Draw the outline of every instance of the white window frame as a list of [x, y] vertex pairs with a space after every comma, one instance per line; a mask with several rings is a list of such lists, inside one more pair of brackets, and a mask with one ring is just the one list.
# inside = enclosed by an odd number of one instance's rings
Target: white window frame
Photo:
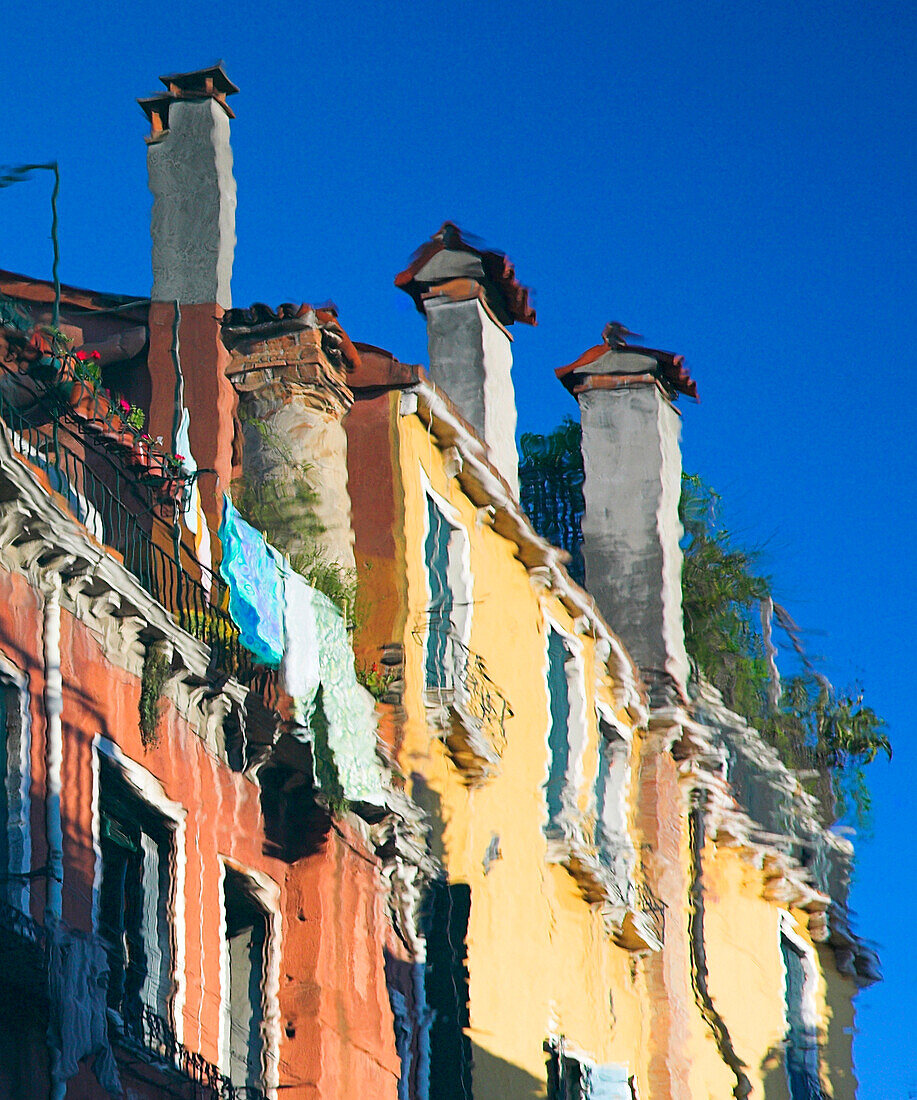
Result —
[[[630, 729], [619, 721], [611, 707], [601, 701], [596, 702], [597, 755], [612, 751], [616, 762], [620, 760], [621, 774], [615, 782], [614, 772], [610, 770], [606, 782], [604, 814], [599, 820], [597, 803], [595, 809], [599, 848], [605, 839], [611, 844], [619, 842], [626, 869], [624, 876], [625, 895], [630, 898], [636, 855], [629, 827], [628, 803], [632, 773], [630, 755], [632, 744], [632, 734]], [[612, 749], [602, 730], [603, 724], [613, 730], [623, 749], [619, 752]], [[616, 789], [613, 804], [609, 804], [608, 796], [613, 785]], [[614, 873], [617, 880], [622, 870], [615, 863]], [[599, 775], [600, 760], [597, 759], [596, 781]], [[593, 793], [597, 800], [597, 785], [593, 784]]]
[[0, 690], [6, 691], [16, 700], [18, 715], [18, 749], [14, 772], [9, 757], [9, 715], [3, 735], [7, 737], [7, 771], [2, 780], [6, 788], [7, 802], [7, 850], [9, 854], [8, 881], [1, 884], [0, 896], [20, 912], [28, 915], [30, 903], [30, 881], [27, 876], [31, 868], [31, 722], [30, 699], [27, 676], [0, 652]]
[[170, 1025], [177, 1042], [183, 1043], [184, 1008], [186, 999], [185, 961], [186, 957], [185, 889], [186, 867], [186, 808], [168, 798], [159, 780], [143, 766], [125, 755], [113, 741], [98, 734], [93, 738], [92, 767], [93, 789], [92, 836], [95, 861], [92, 894], [92, 927], [96, 934], [100, 934], [100, 907], [102, 876], [101, 820], [100, 804], [102, 759], [117, 769], [136, 794], [137, 798], [164, 820], [172, 838], [171, 926], [170, 930], [173, 953], [171, 972], [173, 994], [170, 1000]]
[[[420, 477], [423, 500], [420, 558], [424, 565], [424, 587], [423, 678], [425, 695], [432, 706], [449, 702], [462, 703], [465, 689], [463, 667], [468, 655], [471, 632], [474, 584], [471, 569], [470, 538], [457, 509], [432, 487], [429, 477], [421, 464]], [[430, 585], [428, 564], [426, 560], [426, 544], [430, 533], [429, 514], [428, 510], [430, 501], [441, 514], [454, 533], [449, 537], [447, 579], [453, 599], [450, 617], [451, 640], [445, 649], [452, 664], [444, 670], [444, 685], [438, 689], [427, 689], [426, 684], [426, 670], [430, 637], [428, 616], [433, 595]]]
[[218, 1045], [219, 1066], [222, 1073], [229, 1077], [230, 1067], [230, 1046], [227, 1024], [230, 1008], [230, 962], [225, 903], [225, 885], [227, 869], [245, 880], [252, 899], [263, 912], [266, 925], [262, 1013], [262, 1066], [263, 1090], [271, 1096], [279, 1085], [279, 1064], [281, 1025], [279, 1004], [281, 935], [282, 929], [280, 886], [266, 875], [247, 867], [228, 856], [219, 855], [219, 885], [220, 983], [220, 1003]]
[[[558, 826], [565, 829], [574, 828], [581, 824], [583, 815], [577, 798], [584, 785], [584, 761], [588, 738], [586, 676], [582, 641], [549, 615], [544, 616], [545, 631], [543, 676], [547, 702], [547, 720], [544, 738], [545, 752], [545, 776], [543, 787], [545, 793], [546, 831]], [[568, 755], [561, 798], [561, 812], [558, 820], [552, 820], [547, 802], [547, 786], [550, 781], [553, 760], [550, 742], [553, 725], [551, 709], [550, 654], [550, 636], [552, 631], [561, 637], [568, 655], [564, 663], [568, 704], [567, 737]]]
[[[786, 1009], [787, 1003], [787, 976], [783, 960], [781, 939], [787, 939], [800, 955], [804, 975], [802, 1003], [799, 1007], [803, 1025], [817, 1036], [819, 1031], [817, 996], [819, 972], [813, 947], [799, 934], [797, 922], [789, 912], [781, 909], [779, 916], [777, 947], [780, 954], [781, 968], [783, 1019], [784, 1035], [788, 1035], [790, 1023]], [[821, 1057], [817, 1053], [816, 1072], [820, 1081]]]

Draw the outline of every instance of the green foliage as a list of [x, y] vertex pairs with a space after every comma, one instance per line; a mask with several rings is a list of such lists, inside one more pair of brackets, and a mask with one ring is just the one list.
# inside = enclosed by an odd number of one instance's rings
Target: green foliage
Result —
[[584, 583], [581, 523], [585, 507], [583, 495], [584, 470], [581, 449], [581, 425], [566, 417], [559, 427], [547, 435], [524, 433], [520, 439], [520, 461], [519, 465], [520, 501], [539, 534], [555, 545], [566, 550], [572, 556], [567, 570], [580, 585]]
[[755, 718], [761, 713], [768, 682], [763, 641], [757, 629], [757, 611], [760, 601], [771, 594], [769, 581], [753, 571], [759, 552], [735, 547], [730, 532], [719, 523], [720, 498], [694, 474], [682, 477], [680, 516], [685, 532], [682, 546], [684, 554], [682, 580], [685, 643], [688, 652], [705, 678], [722, 692], [728, 705], [749, 718]]
[[775, 708], [769, 698], [770, 679], [758, 611], [762, 600], [772, 597], [770, 580], [754, 570], [760, 551], [737, 547], [719, 515], [720, 497], [695, 475], [683, 475], [680, 514], [685, 531], [682, 581], [686, 647], [700, 675], [720, 689], [728, 706], [752, 722], [791, 768], [814, 774], [811, 779], [828, 815], [842, 816], [852, 810], [862, 825], [868, 820], [869, 797], [862, 768], [884, 752], [890, 760], [892, 751], [884, 720], [864, 703], [860, 687], [839, 693], [816, 671], [786, 613], [780, 610], [792, 647], [802, 666], [799, 672], [781, 682], [780, 698]]
[[159, 646], [151, 643], [147, 648], [144, 659], [139, 700], [139, 718], [142, 743], [147, 750], [159, 744], [158, 726], [160, 717], [162, 696], [169, 676], [169, 663]]
[[[776, 608], [790, 642], [783, 654], [792, 653], [800, 671], [781, 683], [780, 697], [775, 704], [760, 615], [761, 601], [772, 598], [771, 580], [758, 569], [760, 550], [739, 544], [720, 518], [720, 496], [695, 475], [684, 474], [679, 514], [684, 528], [682, 588], [686, 647], [696, 673], [721, 691], [727, 705], [757, 727], [789, 766], [811, 775], [827, 814], [834, 808], [840, 816], [853, 808], [862, 822], [868, 813], [869, 798], [862, 769], [881, 753], [892, 756], [884, 721], [864, 703], [861, 689], [837, 693], [824, 677], [819, 675], [801, 646], [798, 631], [782, 608]], [[580, 426], [568, 418], [550, 434], [525, 433], [520, 440], [520, 497], [539, 535], [571, 552], [570, 574], [584, 584], [581, 548], [584, 474]]]
[[380, 699], [388, 692], [390, 687], [398, 678], [398, 674], [382, 667], [375, 663], [368, 665], [361, 661], [355, 661], [355, 671], [358, 682], [370, 692], [376, 700]]
[[290, 557], [291, 567], [305, 578], [309, 585], [322, 593], [338, 607], [348, 625], [356, 625], [361, 617], [359, 613], [359, 596], [356, 570], [345, 567], [334, 561], [327, 559], [316, 544], [304, 550], [292, 553]]

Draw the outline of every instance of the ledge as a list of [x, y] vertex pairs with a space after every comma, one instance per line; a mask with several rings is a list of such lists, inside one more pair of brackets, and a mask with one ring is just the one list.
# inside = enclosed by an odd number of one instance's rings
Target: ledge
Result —
[[[622, 892], [619, 877], [602, 861], [596, 846], [586, 841], [579, 827], [560, 822], [546, 830], [547, 862], [563, 866], [575, 881], [583, 897], [588, 903], [599, 907], [608, 932], [618, 945], [632, 952], [660, 951], [663, 945], [661, 925], [648, 905], [652, 898], [647, 890], [638, 888], [629, 875]], [[661, 917], [661, 903], [656, 903], [658, 907]]]

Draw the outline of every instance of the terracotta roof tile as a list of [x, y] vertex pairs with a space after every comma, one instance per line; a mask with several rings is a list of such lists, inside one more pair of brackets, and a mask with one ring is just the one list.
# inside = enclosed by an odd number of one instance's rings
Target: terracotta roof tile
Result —
[[255, 303], [247, 308], [233, 308], [226, 311], [221, 320], [223, 342], [229, 350], [242, 341], [266, 341], [289, 332], [305, 329], [317, 329], [333, 343], [335, 349], [340, 355], [347, 370], [359, 368], [360, 358], [358, 351], [337, 320], [338, 310], [332, 301], [315, 307], [309, 304], [281, 303], [275, 310], [263, 303]]
[[656, 361], [657, 367], [653, 373], [675, 400], [679, 393], [698, 400], [697, 386], [685, 365], [684, 356], [662, 350], [624, 344], [617, 346], [603, 343], [587, 350], [572, 363], [556, 369], [556, 375], [572, 393], [574, 382], [572, 376], [578, 373], [588, 374], [588, 367], [611, 352], [631, 353], [650, 357]]
[[516, 276], [514, 266], [504, 253], [483, 248], [480, 243], [464, 234], [454, 223], [446, 221], [432, 238], [415, 252], [408, 267], [395, 277], [395, 285], [412, 297], [419, 312], [424, 313], [422, 297], [432, 284], [417, 279], [418, 273], [441, 251], [464, 252], [479, 258], [484, 276], [485, 289], [499, 300], [495, 303], [502, 322], [511, 324], [515, 321], [536, 325], [536, 312], [529, 300], [530, 290], [519, 282]]

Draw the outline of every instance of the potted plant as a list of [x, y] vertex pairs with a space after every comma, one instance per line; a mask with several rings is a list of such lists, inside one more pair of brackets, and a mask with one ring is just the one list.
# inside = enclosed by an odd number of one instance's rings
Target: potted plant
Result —
[[130, 458], [131, 464], [136, 466], [145, 471], [149, 469], [152, 461], [152, 439], [147, 433], [142, 433], [135, 436], [131, 447]]
[[89, 420], [94, 416], [97, 390], [101, 382], [100, 356], [97, 350], [90, 353], [79, 351], [72, 356], [68, 356], [62, 371], [62, 381], [70, 383], [68, 401], [76, 414], [84, 419]]

